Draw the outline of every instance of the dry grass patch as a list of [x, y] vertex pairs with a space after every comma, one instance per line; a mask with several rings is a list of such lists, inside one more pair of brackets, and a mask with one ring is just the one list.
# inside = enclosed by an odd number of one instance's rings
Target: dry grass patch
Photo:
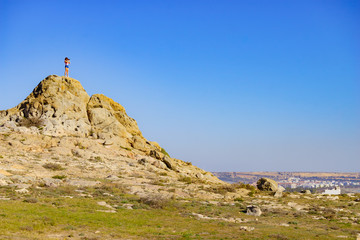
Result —
[[45, 167], [43, 168], [49, 169], [55, 171], [65, 170], [65, 168], [63, 168], [60, 164], [54, 163], [47, 163], [41, 166]]

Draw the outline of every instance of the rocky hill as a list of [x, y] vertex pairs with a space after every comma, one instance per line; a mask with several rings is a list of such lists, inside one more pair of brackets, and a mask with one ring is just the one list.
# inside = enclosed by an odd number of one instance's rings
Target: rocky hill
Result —
[[[170, 157], [160, 145], [144, 138], [135, 120], [129, 117], [121, 105], [102, 95], [96, 94], [90, 97], [77, 80], [53, 75], [43, 80], [26, 99], [14, 108], [0, 112], [0, 239], [70, 239], [74, 240], [123, 239], [297, 239], [360, 239], [360, 194], [343, 194], [336, 196], [313, 194], [309, 191], [298, 193], [283, 192], [275, 181], [264, 178], [257, 181], [257, 190], [254, 186], [243, 184], [230, 184], [221, 181], [210, 173], [196, 167], [189, 163]], [[225, 176], [236, 177], [236, 173]]]
[[[51, 75], [44, 79], [25, 100], [15, 107], [4, 111], [0, 111], [0, 185], [16, 185], [18, 190], [26, 192], [31, 185], [37, 183], [47, 186], [56, 186], [66, 184], [82, 186], [98, 184], [102, 181], [111, 181], [123, 184], [133, 194], [161, 193], [168, 196], [211, 198], [225, 198], [213, 191], [213, 185], [227, 185], [210, 173], [196, 167], [191, 164], [171, 157], [156, 142], [152, 142], [145, 139], [138, 127], [136, 121], [127, 115], [123, 106], [102, 94], [96, 94], [90, 97], [79, 82], [73, 78]], [[225, 197], [235, 198], [242, 192], [234, 192]]]

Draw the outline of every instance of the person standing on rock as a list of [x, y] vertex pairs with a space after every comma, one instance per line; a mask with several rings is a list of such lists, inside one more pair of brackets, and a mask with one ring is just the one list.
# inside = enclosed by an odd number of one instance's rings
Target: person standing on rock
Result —
[[68, 76], [69, 78], [69, 73], [68, 75], [69, 69], [70, 59], [66, 57], [64, 61], [65, 65], [65, 71], [64, 76]]

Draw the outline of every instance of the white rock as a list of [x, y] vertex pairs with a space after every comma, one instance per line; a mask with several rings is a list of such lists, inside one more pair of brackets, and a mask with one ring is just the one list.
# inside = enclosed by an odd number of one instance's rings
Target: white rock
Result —
[[15, 190], [15, 192], [23, 194], [28, 193], [30, 192], [25, 188], [23, 188], [21, 189]]
[[253, 231], [255, 228], [254, 227], [246, 226], [240, 226], [240, 230], [249, 231]]

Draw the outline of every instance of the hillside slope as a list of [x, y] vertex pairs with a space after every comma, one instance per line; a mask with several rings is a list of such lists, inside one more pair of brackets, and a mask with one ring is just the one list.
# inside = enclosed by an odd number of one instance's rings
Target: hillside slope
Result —
[[[23, 102], [11, 109], [0, 111], [0, 171], [2, 185], [15, 185], [24, 191], [33, 184], [38, 183], [51, 186], [67, 184], [78, 185], [95, 185], [103, 181], [112, 181], [125, 185], [129, 192], [134, 194], [161, 193], [168, 196], [210, 198], [224, 198], [224, 196], [213, 192], [211, 185], [227, 185], [211, 174], [186, 162], [171, 157], [155, 142], [151, 142], [144, 138], [137, 125], [136, 121], [127, 115], [124, 107], [104, 95], [96, 94], [90, 97], [78, 81], [71, 78], [52, 75], [44, 79]], [[237, 197], [239, 193], [231, 193], [228, 197], [233, 198]]]

